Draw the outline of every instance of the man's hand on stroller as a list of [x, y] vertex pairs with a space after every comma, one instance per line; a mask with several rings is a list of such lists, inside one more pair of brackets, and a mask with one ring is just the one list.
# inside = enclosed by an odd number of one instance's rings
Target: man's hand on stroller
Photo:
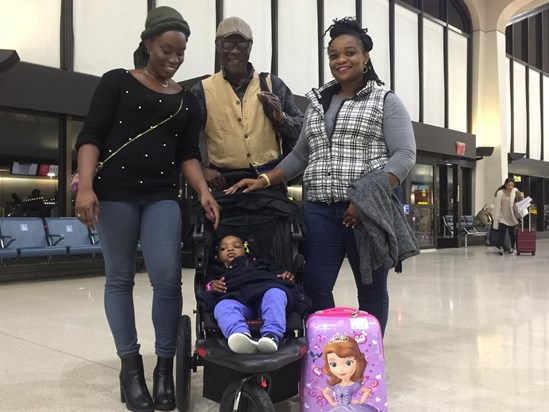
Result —
[[295, 282], [295, 276], [291, 273], [287, 271], [284, 272], [276, 276], [279, 277], [277, 278], [291, 282]]
[[226, 186], [226, 182], [224, 176], [218, 171], [214, 169], [203, 167], [203, 173], [207, 183], [210, 188], [215, 189], [222, 189]]

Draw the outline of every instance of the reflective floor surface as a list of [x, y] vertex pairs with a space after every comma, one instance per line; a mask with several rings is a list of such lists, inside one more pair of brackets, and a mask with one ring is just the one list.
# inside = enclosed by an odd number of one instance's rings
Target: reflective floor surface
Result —
[[[498, 256], [493, 248], [477, 246], [467, 248], [427, 251], [405, 262], [403, 274], [390, 273], [390, 317], [385, 340], [385, 350], [389, 407], [392, 412], [433, 411], [494, 411], [511, 410], [544, 411], [549, 409], [549, 239], [538, 240], [536, 256], [514, 255]], [[126, 411], [124, 404], [120, 403], [117, 379], [119, 364], [103, 311], [103, 278], [97, 277], [0, 284], [0, 411], [72, 411]], [[135, 298], [140, 339], [150, 388], [154, 361], [152, 324], [150, 320], [151, 290], [146, 274], [139, 274], [136, 279]], [[355, 290], [349, 268], [344, 266], [336, 288], [336, 300], [339, 305], [356, 306]], [[201, 369], [192, 375], [191, 411], [217, 411], [218, 405], [202, 398], [202, 373]], [[192, 270], [184, 269], [184, 312], [191, 315], [195, 302], [192, 293]], [[278, 411], [300, 411], [297, 397], [276, 405]]]

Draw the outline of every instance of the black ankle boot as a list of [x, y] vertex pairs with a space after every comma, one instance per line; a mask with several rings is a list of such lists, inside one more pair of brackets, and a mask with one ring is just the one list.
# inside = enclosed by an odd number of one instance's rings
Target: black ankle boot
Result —
[[173, 371], [173, 358], [158, 357], [157, 364], [154, 370], [153, 377], [153, 396], [156, 409], [162, 411], [169, 411], [174, 410], [176, 406]]
[[125, 402], [128, 410], [135, 412], [154, 412], [154, 403], [147, 388], [144, 376], [144, 372], [142, 356], [138, 354], [133, 356], [121, 359], [120, 386], [121, 402]]

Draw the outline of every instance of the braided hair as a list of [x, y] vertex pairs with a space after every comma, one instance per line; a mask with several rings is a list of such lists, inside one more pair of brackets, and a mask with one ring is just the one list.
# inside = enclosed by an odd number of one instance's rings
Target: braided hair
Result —
[[[369, 53], [373, 47], [373, 42], [371, 38], [367, 33], [368, 29], [366, 28], [361, 28], [356, 19], [352, 17], [346, 17], [341, 19], [334, 19], [332, 25], [328, 27], [324, 33], [324, 37], [328, 32], [331, 39], [328, 44], [328, 48], [330, 47], [334, 39], [342, 35], [350, 35], [358, 38], [361, 42], [364, 49]], [[364, 74], [364, 81], [373, 80], [380, 86], [386, 84], [381, 80], [380, 80], [373, 67], [371, 59], [368, 59], [366, 66], [366, 70]]]

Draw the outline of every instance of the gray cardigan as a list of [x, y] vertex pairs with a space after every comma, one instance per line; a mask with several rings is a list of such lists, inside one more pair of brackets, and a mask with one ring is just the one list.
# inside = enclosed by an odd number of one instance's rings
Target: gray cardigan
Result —
[[412, 256], [419, 254], [419, 246], [411, 228], [407, 222], [402, 205], [394, 192], [391, 188], [385, 171], [380, 170], [367, 174], [351, 184], [348, 190], [349, 199], [360, 209], [362, 224], [355, 228], [355, 236], [360, 258], [360, 268], [363, 284], [372, 284], [372, 271], [382, 267], [388, 269], [400, 266], [400, 262]]

